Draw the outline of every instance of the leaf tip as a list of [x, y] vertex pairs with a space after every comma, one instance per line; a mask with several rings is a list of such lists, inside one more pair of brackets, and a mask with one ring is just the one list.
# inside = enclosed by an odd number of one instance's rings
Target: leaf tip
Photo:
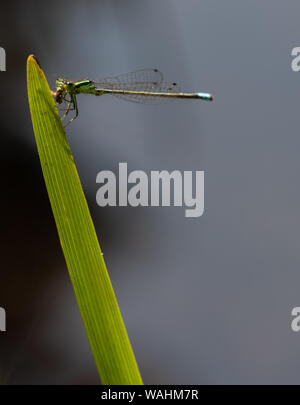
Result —
[[38, 65], [39, 68], [42, 69], [40, 64], [36, 57], [32, 54], [30, 56], [29, 54], [27, 61], [27, 65], [31, 64], [29, 63], [33, 63], [37, 65]]

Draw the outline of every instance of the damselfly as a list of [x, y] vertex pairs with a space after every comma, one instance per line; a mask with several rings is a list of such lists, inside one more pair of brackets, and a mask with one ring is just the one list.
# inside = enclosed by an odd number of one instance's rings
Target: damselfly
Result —
[[177, 83], [168, 82], [164, 82], [162, 73], [156, 69], [145, 69], [133, 72], [114, 77], [102, 79], [98, 82], [86, 79], [84, 80], [72, 81], [61, 78], [57, 79], [54, 95], [57, 104], [67, 103], [66, 109], [62, 119], [63, 121], [71, 111], [75, 112], [74, 116], [69, 121], [67, 125], [73, 121], [78, 115], [77, 94], [92, 94], [96, 96], [100, 96], [104, 94], [111, 94], [119, 97], [125, 100], [140, 103], [154, 104], [169, 99], [196, 99], [212, 101], [214, 97], [208, 93], [195, 92], [191, 93], [185, 93], [181, 91]]

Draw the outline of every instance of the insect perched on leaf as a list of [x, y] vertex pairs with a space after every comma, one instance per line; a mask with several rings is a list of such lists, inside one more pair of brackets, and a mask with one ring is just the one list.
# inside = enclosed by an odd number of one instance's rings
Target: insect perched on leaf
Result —
[[104, 94], [111, 94], [128, 101], [139, 103], [151, 104], [155, 104], [164, 100], [171, 99], [198, 99], [212, 101], [214, 97], [209, 93], [203, 93], [199, 92], [189, 93], [182, 93], [177, 83], [172, 82], [164, 82], [162, 73], [156, 69], [144, 69], [114, 77], [102, 79], [98, 82], [86, 79], [84, 80], [72, 81], [61, 78], [56, 80], [56, 90], [53, 94], [57, 104], [68, 103], [62, 118], [63, 121], [71, 111], [75, 111], [74, 116], [68, 121], [67, 125], [73, 121], [78, 115], [77, 94], [92, 94], [96, 96], [100, 96]]

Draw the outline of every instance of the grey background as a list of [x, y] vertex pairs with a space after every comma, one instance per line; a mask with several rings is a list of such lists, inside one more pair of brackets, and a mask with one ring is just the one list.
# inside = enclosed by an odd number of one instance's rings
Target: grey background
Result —
[[[178, 81], [184, 90], [210, 91], [216, 96], [213, 103], [185, 101], [153, 106], [134, 105], [111, 97], [96, 98], [83, 96], [79, 98], [80, 117], [68, 129], [68, 136], [117, 297], [144, 381], [149, 384], [298, 384], [300, 371], [300, 335], [291, 331], [291, 308], [300, 305], [299, 241], [300, 237], [299, 146], [299, 75], [291, 70], [291, 49], [300, 45], [300, 2], [272, 0], [258, 1], [103, 0], [97, 1], [8, 2], [1, 6], [0, 45], [7, 51], [7, 72], [0, 74], [2, 211], [0, 290], [0, 303], [7, 311], [8, 332], [0, 335], [0, 368], [3, 381], [9, 384], [63, 384], [98, 383], [98, 377], [60, 248], [41, 173], [28, 109], [25, 68], [27, 54], [33, 53], [37, 56], [53, 88], [56, 76], [99, 78], [148, 67], [159, 68], [170, 81]], [[185, 219], [184, 208], [101, 208], [96, 205], [96, 175], [101, 169], [117, 172], [118, 162], [128, 162], [128, 170], [205, 170], [205, 212], [203, 218]]]

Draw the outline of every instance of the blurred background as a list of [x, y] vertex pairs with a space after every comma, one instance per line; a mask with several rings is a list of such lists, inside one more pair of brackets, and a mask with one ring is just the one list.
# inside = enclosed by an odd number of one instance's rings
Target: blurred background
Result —
[[[300, 305], [300, 271], [299, 108], [300, 73], [291, 71], [291, 50], [300, 44], [300, 2], [273, 0], [244, 2], [208, 0], [125, 0], [26, 2], [12, 0], [1, 4], [0, 44], [7, 52], [7, 72], [0, 72], [1, 194], [1, 238], [0, 305], [7, 311], [7, 332], [0, 334], [0, 379], [7, 384], [98, 384], [99, 379], [61, 250], [42, 175], [30, 119], [26, 88], [26, 57], [33, 52], [39, 59], [50, 85], [54, 87], [56, 77], [97, 79], [143, 68], [157, 68], [164, 72], [166, 80], [177, 81], [185, 91], [209, 91], [215, 95], [215, 102], [178, 101], [154, 106], [139, 105], [108, 97], [79, 96], [80, 117], [66, 130], [118, 300], [145, 384], [298, 384], [300, 372], [300, 335], [291, 331], [291, 309]], [[102, 170], [118, 171], [118, 162], [128, 162], [128, 170], [182, 170], [205, 170], [205, 214], [199, 218], [184, 218], [184, 208], [99, 208], [96, 203], [96, 174]]]

